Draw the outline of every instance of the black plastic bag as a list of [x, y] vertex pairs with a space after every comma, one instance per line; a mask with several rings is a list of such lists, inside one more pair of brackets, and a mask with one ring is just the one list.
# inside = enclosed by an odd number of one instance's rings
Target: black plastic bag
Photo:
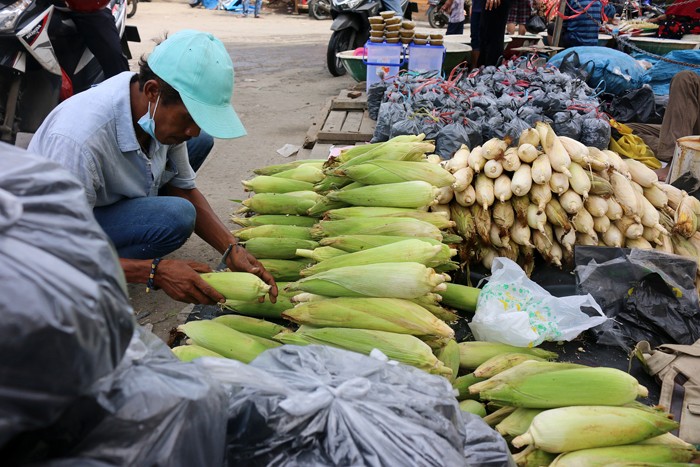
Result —
[[382, 102], [385, 92], [387, 88], [387, 85], [383, 80], [376, 83], [372, 84], [369, 88], [367, 92], [367, 98], [368, 114], [371, 119], [376, 121], [378, 117], [380, 106]]
[[537, 14], [532, 14], [528, 19], [525, 24], [526, 31], [531, 34], [537, 34], [546, 30], [547, 26], [545, 18]]
[[609, 112], [614, 119], [620, 122], [627, 123], [631, 122], [646, 123], [660, 123], [661, 119], [656, 110], [655, 97], [652, 88], [646, 85], [638, 89], [632, 90], [620, 96], [615, 96], [612, 100], [609, 107]]
[[569, 137], [578, 141], [580, 139], [581, 129], [581, 123], [576, 112], [564, 111], [555, 113], [553, 117], [553, 129], [556, 135]]
[[405, 119], [408, 111], [407, 105], [402, 102], [396, 102], [388, 101], [381, 104], [380, 107], [377, 122], [371, 143], [387, 141], [390, 137], [393, 124], [398, 121]]
[[611, 127], [608, 121], [604, 118], [589, 114], [589, 115], [583, 117], [581, 124], [581, 135], [580, 142], [587, 146], [591, 146], [600, 149], [607, 149], [610, 143], [611, 131]]
[[611, 320], [591, 330], [599, 344], [615, 346], [628, 350], [641, 340], [646, 340], [652, 343], [670, 343], [689, 344], [700, 338], [700, 311], [695, 283], [697, 266], [694, 260], [651, 250], [575, 246], [576, 275], [579, 293], [590, 293]]
[[476, 125], [468, 123], [464, 124], [460, 122], [453, 122], [442, 127], [436, 139], [436, 148], [435, 153], [439, 155], [444, 159], [450, 159], [463, 143], [470, 148], [480, 145], [482, 141], [480, 132]]
[[399, 120], [392, 125], [390, 135], [390, 139], [400, 135], [417, 135], [421, 133], [422, 129], [420, 124], [418, 118], [410, 117], [403, 120]]
[[587, 82], [589, 78], [595, 71], [595, 63], [591, 60], [582, 64], [579, 56], [576, 51], [572, 51], [563, 56], [559, 69], [563, 73], [565, 73], [572, 77], [579, 79], [584, 82]]
[[247, 465], [286, 466], [311, 465], [391, 466], [406, 465], [465, 465], [465, 455], [472, 465], [514, 466], [502, 437], [475, 416], [461, 412], [447, 380], [406, 365], [390, 363], [382, 359], [334, 348], [316, 345], [302, 346], [286, 345], [264, 352], [249, 365], [220, 359], [201, 359], [197, 363], [230, 389], [227, 459], [230, 466]]

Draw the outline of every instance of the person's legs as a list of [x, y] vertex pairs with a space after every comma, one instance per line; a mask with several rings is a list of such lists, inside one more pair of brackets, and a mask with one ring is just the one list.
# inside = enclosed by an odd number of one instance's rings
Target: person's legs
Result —
[[478, 62], [479, 57], [480, 43], [480, 32], [481, 12], [472, 12], [470, 19], [470, 27], [471, 41], [470, 43], [472, 48], [471, 57], [471, 67], [474, 68]]
[[113, 17], [109, 9], [105, 8], [93, 13], [84, 13], [72, 12], [71, 16], [85, 43], [101, 65], [106, 79], [129, 69], [128, 62], [122, 51], [120, 39]]
[[258, 18], [260, 17], [260, 14], [262, 6], [262, 0], [256, 0], [255, 3], [255, 17]]
[[249, 6], [249, 0], [242, 0], [242, 16], [247, 18]]
[[136, 259], [147, 259], [164, 256], [180, 248], [194, 231], [196, 212], [194, 206], [187, 200], [177, 197], [162, 197], [158, 196], [123, 200], [109, 206], [99, 207], [94, 208], [93, 212], [97, 221], [113, 243], [120, 257]]
[[203, 131], [201, 131], [199, 136], [191, 139], [186, 143], [187, 147], [190, 165], [195, 172], [197, 172], [204, 162], [209, 154], [214, 144], [214, 140], [212, 136]]
[[669, 94], [669, 101], [664, 116], [660, 132], [657, 158], [669, 162], [673, 156], [677, 139], [686, 136], [700, 134], [700, 76], [690, 71], [682, 71], [675, 75], [671, 82]]
[[446, 35], [462, 35], [464, 30], [464, 22], [459, 22], [455, 23], [448, 23], [447, 29], [446, 31]]
[[498, 8], [491, 10], [483, 10], [482, 15], [480, 34], [480, 46], [479, 65], [496, 65], [504, 50], [504, 35], [507, 18], [511, 3], [511, 0], [502, 0]]

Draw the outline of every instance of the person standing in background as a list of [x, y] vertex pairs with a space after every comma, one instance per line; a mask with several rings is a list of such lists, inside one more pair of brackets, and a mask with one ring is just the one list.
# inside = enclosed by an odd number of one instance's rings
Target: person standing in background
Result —
[[[260, 13], [262, 5], [262, 0], [255, 0], [254, 9], [254, 17], [256, 18], [260, 18]], [[242, 0], [243, 16], [243, 17], [247, 17], [248, 16], [249, 8], [249, 4], [250, 0]]]
[[[571, 0], [571, 3], [567, 3], [565, 12], [565, 16], [570, 18], [563, 21], [561, 36], [558, 46], [566, 48], [581, 46], [597, 46], [600, 27], [603, 23], [613, 19], [616, 13], [615, 8], [612, 4], [606, 3], [604, 7], [602, 0]], [[554, 26], [553, 21], [548, 27], [548, 44], [553, 44]]]
[[465, 12], [463, 0], [447, 0], [442, 9], [442, 10], [449, 15], [448, 26], [447, 25], [446, 35], [462, 35], [464, 31]]
[[504, 37], [505, 29], [512, 0], [485, 0], [484, 8], [481, 15], [479, 38], [480, 44], [479, 43], [480, 51], [478, 65], [493, 66], [497, 65], [498, 61], [503, 54], [504, 50]]
[[506, 27], [507, 31], [507, 34], [511, 35], [515, 34], [516, 24], [518, 27], [518, 34], [523, 35], [527, 33], [525, 26], [527, 21], [532, 14], [531, 9], [532, 11], [530, 0], [515, 0], [509, 13]]
[[471, 56], [471, 67], [475, 68], [477, 65], [480, 53], [480, 25], [482, 12], [485, 4], [485, 0], [473, 0], [471, 5], [470, 18], [470, 28], [471, 40], [470, 44], [472, 49]]

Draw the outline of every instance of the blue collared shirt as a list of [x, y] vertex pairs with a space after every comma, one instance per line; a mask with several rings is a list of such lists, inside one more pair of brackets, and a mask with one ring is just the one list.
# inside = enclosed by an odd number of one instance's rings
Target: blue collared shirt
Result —
[[185, 143], [174, 145], [159, 145], [153, 139], [147, 155], [142, 151], [136, 137], [131, 111], [130, 82], [135, 73], [123, 72], [86, 91], [69, 98], [54, 109], [42, 124], [32, 139], [28, 149], [62, 165], [74, 174], [84, 186], [89, 204], [94, 207], [107, 206], [121, 200], [149, 196], [157, 196], [159, 188], [167, 184], [184, 189], [195, 189], [195, 174], [190, 165]]

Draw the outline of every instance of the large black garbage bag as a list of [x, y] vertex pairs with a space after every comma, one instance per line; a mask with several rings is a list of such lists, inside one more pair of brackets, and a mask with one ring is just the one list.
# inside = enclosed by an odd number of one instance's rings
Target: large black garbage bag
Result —
[[384, 142], [390, 139], [392, 127], [394, 123], [405, 119], [410, 109], [405, 103], [401, 102], [388, 101], [382, 103], [379, 108], [377, 122], [371, 143]]
[[657, 113], [654, 92], [650, 86], [645, 85], [640, 88], [629, 91], [620, 96], [615, 96], [612, 100], [609, 106], [609, 112], [614, 119], [620, 122], [626, 123], [630, 122], [649, 123], [661, 123], [661, 116]]
[[470, 149], [482, 144], [481, 132], [477, 123], [466, 121], [468, 122], [454, 122], [444, 125], [437, 136], [435, 153], [439, 155], [444, 159], [450, 159], [463, 143]]
[[595, 115], [595, 111], [582, 116], [581, 125], [581, 133], [580, 142], [589, 147], [595, 147], [599, 149], [607, 149], [610, 143], [611, 131], [611, 127], [609, 121], [604, 117]]
[[121, 268], [113, 248], [96, 222], [79, 182], [57, 164], [31, 155], [22, 150], [0, 143], [0, 352], [0, 455], [3, 465], [112, 466], [140, 465], [165, 466], [219, 465], [223, 462], [226, 418], [224, 389], [200, 368], [179, 362], [165, 344], [152, 334], [135, 326]]
[[632, 348], [642, 339], [655, 345], [666, 343], [691, 344], [700, 338], [700, 311], [697, 292], [695, 288], [696, 262], [687, 258], [651, 250], [645, 250], [576, 246], [575, 251], [576, 271], [579, 293], [590, 293], [611, 320], [591, 330], [599, 344], [617, 346], [627, 350]]
[[56, 164], [0, 142], [0, 317], [0, 448], [18, 434], [42, 428], [56, 421], [75, 399], [86, 393], [94, 381], [110, 373], [119, 364], [133, 332], [132, 311], [127, 297], [123, 274], [114, 252], [94, 218], [81, 185], [66, 171]]
[[460, 411], [449, 382], [445, 379], [408, 366], [325, 346], [298, 346], [286, 345], [264, 352], [249, 365], [231, 361], [201, 359], [197, 363], [230, 388], [228, 447], [228, 465], [305, 466], [335, 465], [370, 466], [422, 466], [433, 465], [466, 466], [513, 466], [505, 441], [482, 421]]

